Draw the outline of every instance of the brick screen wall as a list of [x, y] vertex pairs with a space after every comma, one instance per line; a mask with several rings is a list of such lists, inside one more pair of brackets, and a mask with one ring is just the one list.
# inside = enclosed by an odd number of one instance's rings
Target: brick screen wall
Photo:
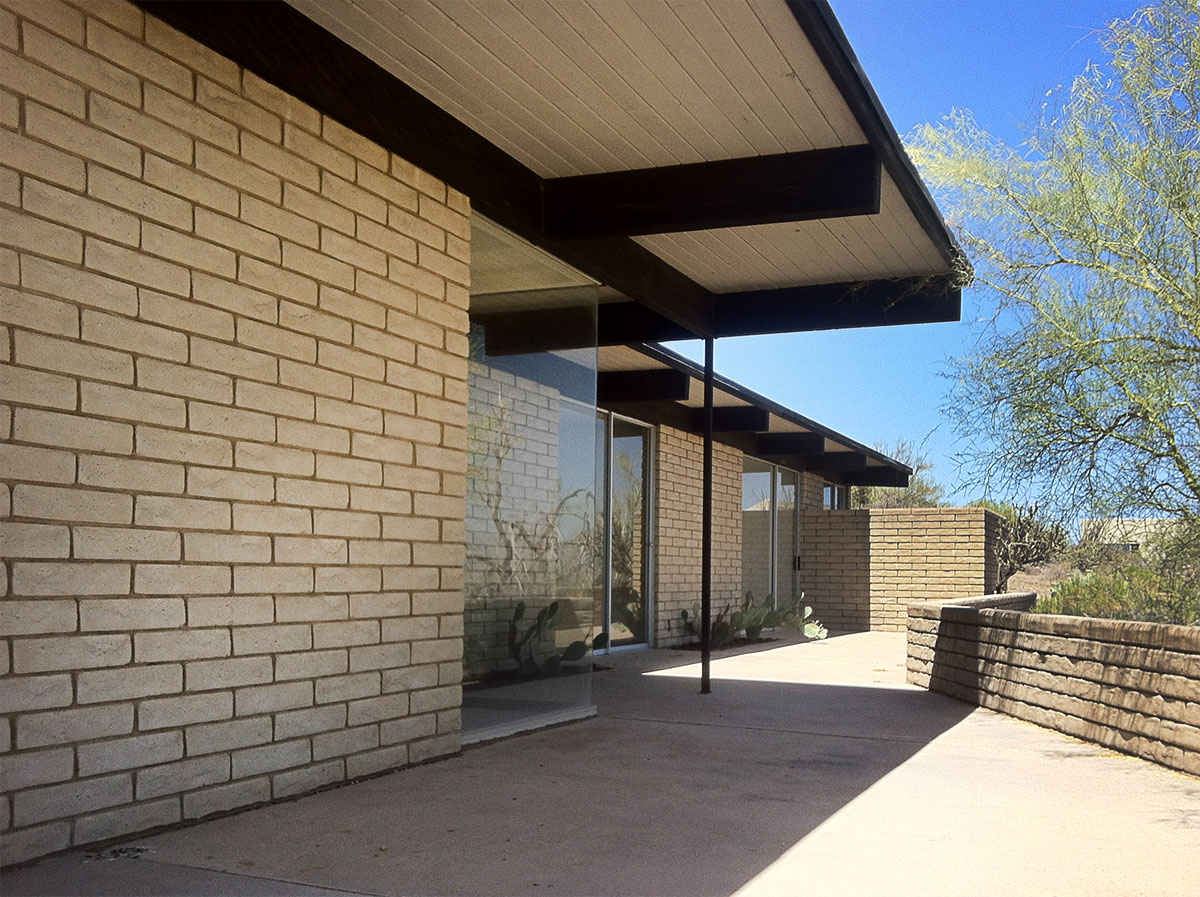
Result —
[[[703, 443], [702, 437], [664, 426], [658, 429], [656, 471], [656, 533], [655, 644], [660, 647], [686, 642], [690, 637], [684, 632], [680, 613], [700, 600]], [[714, 610], [731, 604], [739, 598], [742, 574], [741, 531], [742, 452], [715, 442], [714, 447], [714, 492], [712, 593]]]
[[0, 362], [0, 502], [4, 561], [0, 618], [0, 837], [6, 862], [289, 795], [457, 750], [460, 709], [470, 208], [465, 197], [125, 3], [4, 2], [0, 4]]
[[908, 601], [918, 598], [942, 598], [993, 593], [999, 585], [995, 549], [1000, 517], [981, 508], [896, 509], [803, 512], [801, 527], [801, 586], [816, 617], [831, 629], [903, 631], [906, 625]]

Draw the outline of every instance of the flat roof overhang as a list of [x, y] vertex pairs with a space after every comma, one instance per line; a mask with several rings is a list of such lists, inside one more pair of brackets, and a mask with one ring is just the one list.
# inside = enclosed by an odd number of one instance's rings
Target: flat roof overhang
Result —
[[[714, 439], [753, 457], [800, 471], [811, 471], [832, 484], [907, 487], [912, 468], [720, 375], [714, 376]], [[702, 430], [704, 368], [684, 357], [657, 345], [630, 345], [602, 347], [598, 355], [597, 402], [600, 407], [647, 423], [664, 424], [699, 434]]]
[[[804, 0], [727, 0], [678, 4], [617, 1], [468, 4], [462, 0], [380, 0], [371, 4], [309, 0], [228, 3], [139, 1], [146, 10], [469, 196], [475, 211], [587, 276], [610, 293], [600, 310], [601, 344], [958, 320], [964, 261], [873, 93], [827, 3]], [[505, 290], [503, 285], [475, 283], [471, 298], [483, 307], [506, 306], [505, 315], [571, 304], [552, 289]]]

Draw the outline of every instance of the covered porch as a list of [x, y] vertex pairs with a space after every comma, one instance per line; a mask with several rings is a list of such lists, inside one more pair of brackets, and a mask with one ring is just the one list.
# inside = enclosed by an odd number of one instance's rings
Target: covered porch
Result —
[[1200, 852], [1193, 779], [904, 684], [904, 634], [875, 632], [833, 636], [822, 642], [777, 641], [764, 650], [723, 654], [712, 665], [720, 687], [705, 698], [694, 687], [696, 653], [666, 650], [612, 656], [595, 678], [597, 719], [476, 747], [456, 757], [109, 848], [73, 853], [5, 874], [5, 894], [265, 894], [325, 897], [336, 894], [670, 895], [811, 893], [816, 894], [1182, 894], [1194, 891], [1193, 870], [1178, 859]]

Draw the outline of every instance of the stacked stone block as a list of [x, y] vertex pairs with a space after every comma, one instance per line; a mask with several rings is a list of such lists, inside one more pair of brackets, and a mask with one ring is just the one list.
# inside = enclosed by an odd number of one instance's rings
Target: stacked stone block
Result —
[[[1001, 609], [1009, 595], [968, 606], [916, 602], [908, 608], [908, 682], [1195, 775], [1200, 773], [1200, 628], [1148, 623], [1033, 614]], [[1034, 596], [1027, 595], [1024, 607], [1030, 606]]]
[[[696, 435], [662, 425], [658, 431], [656, 469], [656, 499], [655, 644], [660, 647], [682, 643], [690, 639], [684, 630], [680, 614], [700, 600], [701, 584], [703, 439]], [[741, 550], [741, 493], [743, 458], [739, 450], [718, 443], [714, 444], [713, 503], [712, 599], [714, 609], [733, 605], [739, 598], [742, 571]]]
[[282, 797], [457, 750], [460, 702], [467, 378], [469, 203], [445, 185], [124, 2], [5, 2], [0, 5], [0, 509], [4, 563], [0, 602], [0, 838], [5, 862]]

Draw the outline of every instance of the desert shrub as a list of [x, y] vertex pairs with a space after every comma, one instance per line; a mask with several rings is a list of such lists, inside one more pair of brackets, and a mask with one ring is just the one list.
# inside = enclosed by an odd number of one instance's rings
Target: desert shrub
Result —
[[[771, 596], [767, 596], [762, 604], [755, 604], [753, 592], [747, 592], [741, 607], [733, 611], [727, 606], [717, 611], [711, 619], [710, 644], [715, 648], [730, 644], [743, 632], [748, 642], [759, 642], [763, 628], [781, 627], [802, 630], [807, 638], [822, 639], [827, 636], [827, 629], [818, 621], [811, 619], [812, 608], [803, 605], [803, 593], [775, 607]], [[685, 631], [699, 639], [701, 632], [701, 608], [698, 602], [690, 613], [685, 609], [681, 613]]]
[[1066, 530], [1061, 524], [1053, 520], [1037, 505], [1024, 506], [978, 500], [974, 505], [987, 508], [999, 514], [1003, 520], [996, 548], [1001, 581], [1005, 581], [1015, 573], [1028, 567], [1057, 559], [1068, 549], [1069, 542]]
[[1200, 626], [1200, 524], [1191, 520], [1163, 535], [1145, 554], [1123, 552], [1113, 555], [1097, 555], [1091, 568], [1055, 584], [1048, 598], [1039, 600], [1033, 607], [1034, 612], [1074, 615]]

